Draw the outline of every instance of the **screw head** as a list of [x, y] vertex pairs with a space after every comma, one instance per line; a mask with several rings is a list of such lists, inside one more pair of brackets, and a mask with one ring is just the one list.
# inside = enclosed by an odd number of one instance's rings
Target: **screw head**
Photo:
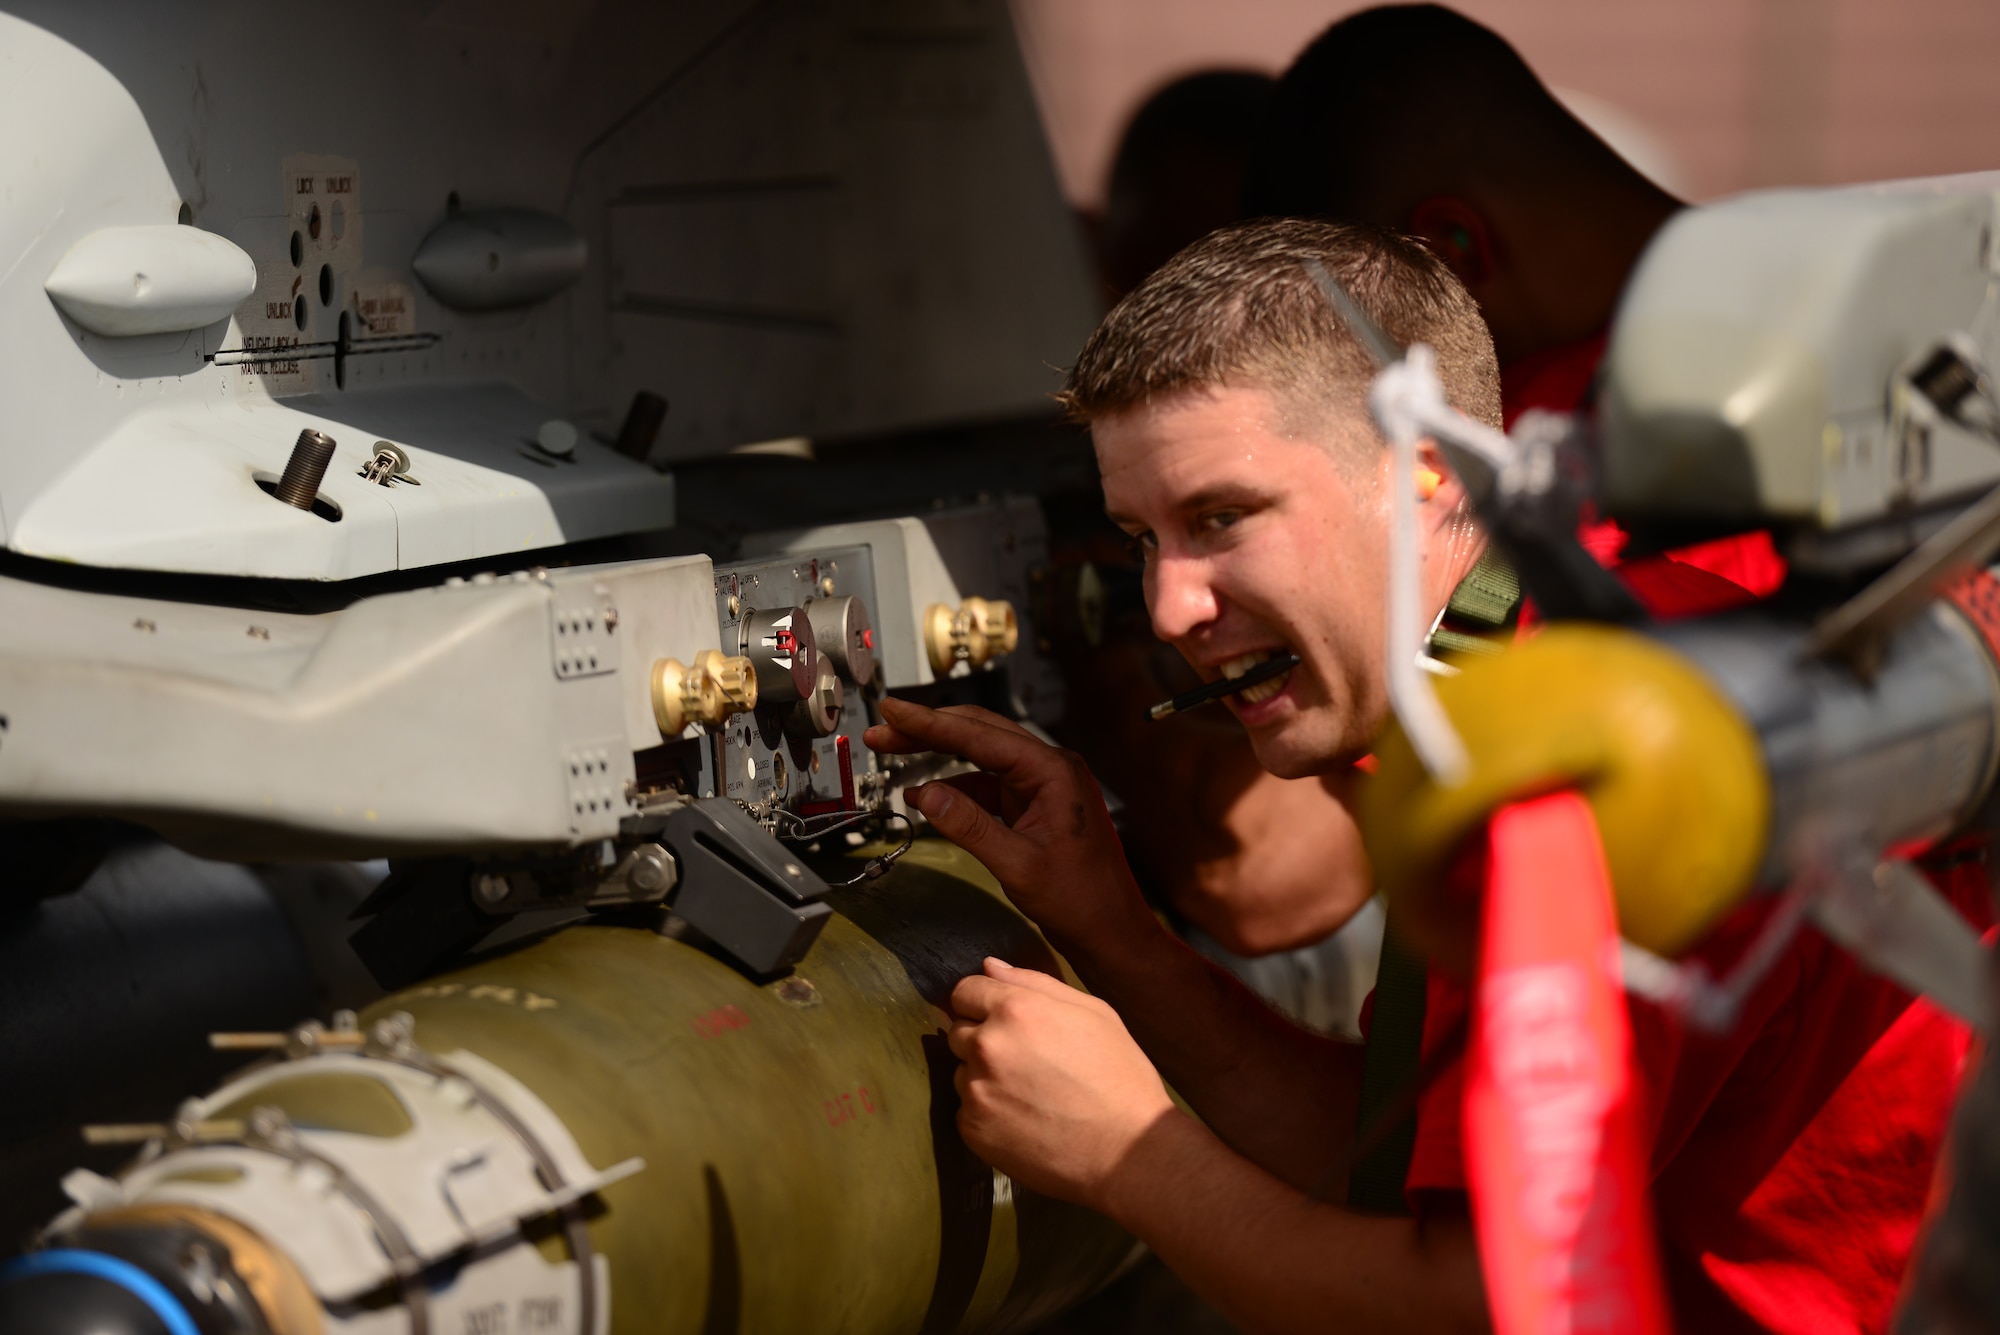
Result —
[[816, 988], [808, 979], [795, 975], [780, 982], [775, 990], [780, 1000], [797, 1007], [804, 1008], [814, 1007], [820, 1004], [820, 998]]
[[663, 893], [674, 884], [673, 869], [668, 852], [657, 846], [646, 846], [637, 851], [627, 875], [628, 882], [635, 890], [648, 894]]
[[481, 903], [489, 907], [497, 906], [506, 900], [510, 892], [508, 881], [504, 876], [489, 873], [476, 876], [473, 883], [474, 896]]

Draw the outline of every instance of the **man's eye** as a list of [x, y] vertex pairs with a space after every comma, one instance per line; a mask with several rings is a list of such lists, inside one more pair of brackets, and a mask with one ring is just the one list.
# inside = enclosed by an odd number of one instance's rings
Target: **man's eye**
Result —
[[1134, 559], [1143, 563], [1150, 560], [1157, 550], [1157, 537], [1150, 531], [1144, 531], [1139, 533], [1127, 535], [1128, 544]]
[[1223, 510], [1208, 513], [1202, 516], [1201, 521], [1203, 527], [1210, 530], [1221, 530], [1234, 527], [1243, 517], [1243, 512], [1234, 510]]

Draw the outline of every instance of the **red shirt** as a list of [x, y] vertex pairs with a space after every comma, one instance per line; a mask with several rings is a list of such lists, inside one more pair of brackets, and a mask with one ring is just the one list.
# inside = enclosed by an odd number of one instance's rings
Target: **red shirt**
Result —
[[[1676, 610], [1687, 597], [1730, 598], [1711, 581], [1689, 580], [1678, 571], [1663, 569], [1670, 564], [1706, 572], [1747, 591], [1748, 598], [1764, 598], [1781, 586], [1787, 569], [1766, 532], [1758, 531], [1719, 539], [1674, 550], [1668, 554], [1625, 563], [1627, 573], [1643, 567], [1637, 578], [1656, 584]], [[1502, 370], [1502, 423], [1510, 429], [1521, 414], [1531, 409], [1566, 413], [1578, 411], [1588, 400], [1609, 335], [1603, 332], [1579, 342], [1541, 351], [1516, 361]], [[1587, 522], [1578, 536], [1594, 557], [1607, 566], [1618, 561], [1628, 535], [1613, 521]], [[1716, 601], [1699, 610], [1720, 610], [1728, 602]]]
[[[1966, 1026], [1877, 975], [1808, 926], [1749, 999], [1732, 1031], [1718, 1036], [1692, 1030], [1655, 1005], [1629, 997], [1635, 1064], [1644, 1082], [1653, 1198], [1676, 1325], [1688, 1331], [1885, 1331], [1923, 1215], [1934, 1168], [1972, 1040]], [[1435, 1208], [1466, 1189], [1460, 1134], [1462, 1068], [1454, 1064], [1419, 1101], [1417, 1139], [1406, 1186], [1414, 1208]], [[1745, 589], [1676, 555], [1619, 565], [1618, 572], [1657, 616], [1719, 610], [1765, 590]], [[1602, 349], [1602, 337], [1506, 377], [1509, 416], [1529, 406], [1575, 407], [1528, 397], [1532, 388], [1580, 394]], [[1693, 953], [1717, 977], [1726, 976], [1774, 906], [1768, 899], [1747, 904], [1713, 931]], [[1984, 930], [1994, 921], [1982, 850], [1931, 878], [1969, 921]], [[1467, 1012], [1465, 987], [1435, 973], [1429, 980], [1424, 1045], [1428, 1055]], [[1747, 561], [1748, 582], [1782, 580], [1783, 568], [1764, 536], [1707, 545], [1727, 559]]]
[[[1678, 1329], [1705, 1332], [1885, 1331], [1922, 1219], [1936, 1161], [1972, 1039], [1965, 1025], [1865, 969], [1809, 926], [1750, 999], [1733, 1030], [1717, 1036], [1690, 1029], [1654, 1005], [1628, 996], [1635, 1064], [1645, 1082], [1652, 1190], [1665, 1271]], [[1459, 1130], [1463, 1071], [1455, 1063], [1419, 1102], [1417, 1139], [1406, 1186], [1415, 1209], [1451, 1208], [1435, 1194], [1466, 1189]], [[1724, 977], [1773, 907], [1764, 899], [1734, 914], [1693, 953]], [[1934, 879], [1968, 919], [1985, 928], [1992, 918], [1982, 864], [1970, 862]], [[1429, 983], [1424, 1042], [1428, 1052], [1466, 1012], [1466, 988], [1434, 973]]]

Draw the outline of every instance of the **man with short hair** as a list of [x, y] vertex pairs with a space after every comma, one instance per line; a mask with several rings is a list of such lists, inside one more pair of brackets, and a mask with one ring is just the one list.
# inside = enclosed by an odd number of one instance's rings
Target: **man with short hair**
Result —
[[[868, 743], [885, 752], [944, 751], [972, 760], [984, 774], [910, 790], [909, 801], [942, 833], [978, 856], [1096, 994], [996, 960], [953, 992], [961, 1132], [977, 1153], [1031, 1189], [1078, 1201], [1118, 1219], [1239, 1326], [1267, 1330], [1437, 1331], [1486, 1323], [1478, 1258], [1465, 1207], [1454, 1100], [1429, 1098], [1418, 1121], [1410, 1216], [1367, 1215], [1341, 1206], [1366, 1057], [1363, 1049], [1299, 1030], [1167, 933], [1139, 895], [1093, 780], [1079, 759], [982, 710], [934, 711], [889, 699]], [[1363, 227], [1284, 220], [1225, 229], [1182, 252], [1120, 303], [1086, 346], [1062, 398], [1091, 428], [1110, 516], [1147, 551], [1146, 595], [1155, 630], [1210, 680], [1290, 650], [1302, 660], [1290, 673], [1228, 700], [1268, 770], [1298, 776], [1346, 767], [1366, 752], [1385, 720], [1385, 593], [1391, 479], [1387, 455], [1364, 407], [1372, 366], [1307, 272], [1319, 261], [1395, 339], [1431, 345], [1450, 401], [1488, 424], [1499, 416], [1496, 359], [1475, 305], [1442, 262], [1416, 243]], [[1700, 1329], [1879, 1329], [1895, 1296], [1967, 1040], [1960, 1029], [1812, 936], [1752, 995], [1736, 1032], [1710, 1043], [1633, 1002], [1635, 1053], [1654, 1095], [1646, 1110], [1669, 1281], [1680, 1320]], [[1419, 454], [1444, 480], [1418, 502], [1425, 615], [1437, 615], [1481, 556], [1485, 540], [1429, 442]], [[1710, 966], [1723, 971], [1745, 939], [1730, 925]], [[1867, 1189], [1842, 1193], [1824, 1182], [1835, 1168]], [[1199, 1122], [1176, 1109], [1162, 1077], [1201, 1115]]]
[[[1343, 1199], [1344, 1182], [1322, 1182], [1354, 1132], [1363, 1050], [1298, 1029], [1160, 927], [1131, 878], [1091, 777], [1079, 761], [982, 712], [932, 712], [885, 700], [886, 725], [868, 737], [877, 750], [936, 749], [961, 753], [1001, 779], [1006, 827], [948, 784], [913, 789], [909, 798], [937, 828], [982, 859], [1097, 995], [996, 963], [953, 997], [959, 1014], [985, 1022], [956, 1028], [968, 1143], [1031, 1188], [1084, 1201], [1128, 1225], [1205, 1297], [1246, 1327], [1317, 1327], [1336, 1314], [1362, 1328], [1434, 1330], [1478, 1323], [1483, 1308], [1476, 1256], [1465, 1219], [1372, 1219], [1309, 1198]], [[1318, 223], [1285, 222], [1225, 230], [1184, 251], [1119, 304], [1087, 346], [1063, 396], [1072, 413], [1090, 420], [1110, 515], [1146, 550], [1146, 592], [1155, 627], [1208, 680], [1286, 648], [1304, 660], [1290, 675], [1231, 701], [1267, 769], [1294, 777], [1346, 765], [1365, 752], [1387, 709], [1382, 670], [1387, 507], [1386, 457], [1362, 407], [1370, 367], [1302, 266], [1319, 259], [1395, 337], [1432, 344], [1450, 398], [1482, 421], [1498, 422], [1497, 371], [1475, 306], [1434, 257], [1401, 238]], [[1482, 549], [1453, 481], [1422, 505], [1427, 534], [1426, 603], [1437, 612]], [[1120, 1024], [1119, 1017], [1205, 1124], [1175, 1113], [1160, 1079]]]

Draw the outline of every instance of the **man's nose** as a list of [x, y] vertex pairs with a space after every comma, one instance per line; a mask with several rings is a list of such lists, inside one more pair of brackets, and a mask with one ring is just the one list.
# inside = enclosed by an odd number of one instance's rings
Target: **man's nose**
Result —
[[1170, 642], [1185, 638], [1200, 627], [1216, 619], [1219, 611], [1218, 601], [1204, 562], [1160, 556], [1148, 570], [1147, 589], [1149, 611], [1156, 637]]

